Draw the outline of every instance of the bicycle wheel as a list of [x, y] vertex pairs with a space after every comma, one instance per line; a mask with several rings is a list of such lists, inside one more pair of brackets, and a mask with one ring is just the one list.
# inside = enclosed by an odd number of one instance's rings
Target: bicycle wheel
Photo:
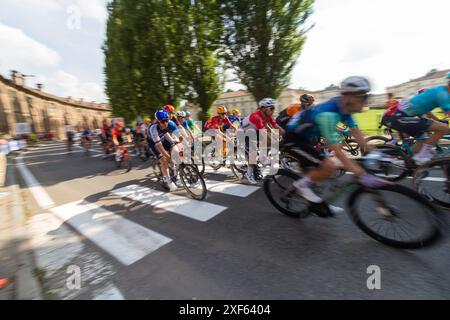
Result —
[[376, 146], [379, 145], [384, 145], [391, 141], [390, 139], [384, 136], [374, 136], [366, 138], [366, 142], [367, 144]]
[[267, 177], [264, 183], [264, 191], [271, 204], [282, 213], [290, 217], [296, 218], [305, 217], [310, 215], [308, 202], [297, 194], [293, 186], [294, 182], [301, 178], [301, 175], [292, 171], [284, 169], [280, 169], [278, 173], [275, 175]]
[[399, 185], [393, 185], [374, 190], [368, 189], [364, 187], [359, 188], [353, 192], [348, 201], [349, 214], [354, 223], [364, 232], [372, 238], [386, 245], [399, 248], [410, 249], [417, 249], [430, 245], [438, 239], [440, 235], [440, 230], [438, 221], [436, 208], [425, 198], [412, 189]]
[[415, 172], [413, 182], [416, 190], [435, 204], [446, 209], [450, 209], [450, 158], [444, 158], [433, 161], [418, 168]]
[[190, 195], [193, 198], [197, 200], [204, 200], [207, 194], [207, 190], [205, 182], [202, 176], [198, 171], [194, 165], [181, 164], [179, 167], [179, 173], [181, 181], [186, 190]]
[[399, 148], [394, 146], [386, 145], [375, 145], [375, 150], [383, 154], [383, 158], [379, 161], [376, 162], [376, 166], [372, 167], [365, 167], [369, 172], [383, 179], [396, 182], [401, 180], [405, 178], [411, 174], [413, 169], [415, 165], [413, 160], [404, 152]]
[[216, 156], [214, 151], [212, 151], [206, 154], [206, 156], [205, 163], [215, 170], [217, 171], [218, 170], [222, 167], [223, 163], [223, 161], [222, 161], [217, 157]]

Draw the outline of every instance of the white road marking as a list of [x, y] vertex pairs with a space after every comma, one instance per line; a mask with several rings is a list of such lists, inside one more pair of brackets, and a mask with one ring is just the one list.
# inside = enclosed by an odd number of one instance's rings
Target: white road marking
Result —
[[93, 300], [124, 300], [124, 298], [119, 290], [114, 286], [110, 284], [105, 288], [96, 292], [94, 297]]
[[54, 206], [55, 205], [53, 201], [46, 192], [43, 187], [39, 184], [35, 178], [28, 169], [23, 161], [23, 155], [21, 155], [16, 158], [16, 164], [19, 171], [30, 191], [40, 207], [46, 209]]
[[232, 170], [228, 168], [222, 167], [218, 170], [217, 171], [212, 168], [208, 167], [205, 169], [205, 173], [216, 174], [221, 175], [225, 175], [230, 176], [228, 175], [233, 175]]
[[126, 187], [112, 191], [113, 194], [136, 201], [147, 204], [151, 206], [166, 210], [180, 215], [200, 221], [205, 222], [213, 218], [227, 209], [227, 207], [225, 207], [201, 201], [192, 200], [184, 197], [163, 192], [136, 185], [131, 185]]
[[220, 193], [244, 198], [259, 190], [259, 187], [243, 185], [241, 184], [236, 184], [228, 182], [224, 182], [208, 180], [205, 181], [208, 191]]
[[171, 239], [115, 214], [100, 207], [94, 204], [81, 200], [51, 209], [51, 211], [97, 245], [114, 257], [124, 265], [130, 265], [172, 241]]

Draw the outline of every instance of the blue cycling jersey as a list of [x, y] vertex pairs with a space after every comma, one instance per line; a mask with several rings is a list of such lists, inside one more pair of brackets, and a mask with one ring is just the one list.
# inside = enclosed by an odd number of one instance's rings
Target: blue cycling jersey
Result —
[[440, 107], [444, 112], [450, 112], [450, 94], [447, 86], [440, 86], [431, 88], [409, 100], [401, 103], [399, 110], [401, 110], [405, 113], [410, 116], [419, 116], [427, 114], [433, 111], [433, 109]]
[[177, 136], [179, 135], [179, 130], [177, 126], [174, 122], [170, 120], [166, 129], [161, 129], [159, 125], [155, 123], [150, 126], [148, 130], [148, 135], [147, 135], [150, 142], [156, 143], [165, 140], [165, 133], [169, 133], [173, 134]]
[[341, 97], [336, 97], [322, 104], [315, 105], [294, 115], [288, 123], [286, 128], [288, 132], [296, 134], [306, 140], [315, 141], [322, 137], [326, 139], [329, 144], [339, 144], [339, 135], [336, 128], [339, 123], [342, 123], [350, 128], [354, 128], [358, 126], [351, 114], [347, 114], [342, 111], [341, 101]]

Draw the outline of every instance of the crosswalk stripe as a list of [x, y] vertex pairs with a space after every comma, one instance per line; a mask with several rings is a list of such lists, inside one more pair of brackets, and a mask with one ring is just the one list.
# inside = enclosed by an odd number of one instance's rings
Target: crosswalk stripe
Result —
[[172, 241], [171, 239], [115, 214], [100, 207], [92, 203], [82, 200], [66, 204], [50, 210], [52, 212], [79, 232], [125, 265], [130, 265]]
[[250, 195], [259, 189], [259, 187], [243, 185], [241, 184], [236, 184], [228, 182], [223, 182], [211, 180], [207, 180], [205, 181], [208, 191], [220, 193], [244, 198]]
[[137, 185], [132, 185], [112, 191], [112, 194], [150, 205], [151, 206], [166, 210], [198, 221], [205, 222], [213, 218], [228, 208], [226, 207], [201, 201], [197, 201], [180, 196], [155, 190]]
[[232, 170], [228, 168], [222, 167], [218, 170], [217, 171], [212, 168], [208, 167], [205, 169], [205, 173], [216, 174], [221, 175], [225, 175], [230, 176], [228, 175], [233, 175], [233, 174]]

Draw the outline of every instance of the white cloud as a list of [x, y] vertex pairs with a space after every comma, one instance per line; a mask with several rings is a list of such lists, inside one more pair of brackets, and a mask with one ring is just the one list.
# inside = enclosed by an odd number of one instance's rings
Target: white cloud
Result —
[[450, 67], [450, 43], [447, 39], [443, 21], [447, 21], [450, 8], [450, 1], [428, 0], [425, 3], [421, 0], [338, 0], [316, 0], [315, 11], [309, 22], [317, 24], [308, 34], [308, 38], [298, 64], [294, 71], [291, 84], [313, 90], [322, 89], [332, 83], [336, 84], [348, 75], [358, 74], [367, 76], [373, 80], [374, 92], [381, 92], [388, 86], [401, 83], [423, 75], [432, 68], [444, 69]]
[[59, 53], [41, 43], [38, 42], [28, 36], [22, 31], [20, 29], [12, 28], [2, 24], [0, 24], [0, 42], [2, 45], [0, 52], [0, 63], [1, 67], [7, 67], [10, 69], [27, 70], [32, 66], [55, 67], [60, 63], [61, 59]]
[[78, 1], [74, 1], [74, 4], [79, 6], [80, 7], [82, 16], [85, 16], [93, 19], [96, 20], [101, 23], [105, 23], [107, 18], [107, 11], [106, 7], [107, 1], [103, 0], [76, 0]]
[[82, 98], [86, 101], [91, 101], [102, 102], [106, 101], [106, 97], [103, 89], [99, 84], [91, 82], [81, 83], [77, 77], [69, 73], [62, 70], [58, 70], [51, 78], [48, 83], [49, 83], [49, 91], [55, 92], [59, 95], [63, 97], [67, 97], [69, 96], [75, 99], [79, 99]]

